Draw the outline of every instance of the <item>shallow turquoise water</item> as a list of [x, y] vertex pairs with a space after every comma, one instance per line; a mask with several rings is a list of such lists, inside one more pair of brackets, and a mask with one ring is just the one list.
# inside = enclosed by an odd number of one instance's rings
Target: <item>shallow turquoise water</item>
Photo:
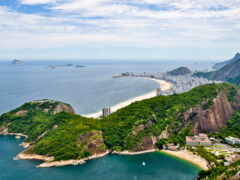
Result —
[[[38, 168], [34, 167], [40, 162], [35, 161], [21, 160], [13, 160], [13, 157], [23, 149], [18, 144], [23, 140], [17, 140], [13, 137], [5, 136], [0, 136], [0, 180], [193, 180], [200, 169], [189, 163], [161, 153], [150, 153], [141, 155], [129, 156], [108, 155], [108, 156], [98, 159], [89, 161], [85, 164], [77, 166], [71, 166], [55, 168]], [[142, 166], [142, 162], [146, 162], [146, 166]]]

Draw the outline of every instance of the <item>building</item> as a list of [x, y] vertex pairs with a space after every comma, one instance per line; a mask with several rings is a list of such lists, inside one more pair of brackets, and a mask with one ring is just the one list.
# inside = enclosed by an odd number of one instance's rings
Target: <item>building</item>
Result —
[[156, 96], [160, 96], [161, 94], [161, 88], [157, 88], [156, 91]]
[[240, 144], [240, 139], [238, 138], [233, 137], [229, 136], [230, 137], [225, 138], [225, 141], [229, 144], [235, 145]]
[[102, 116], [105, 117], [106, 117], [111, 114], [111, 108], [109, 107], [105, 108], [103, 108], [102, 112]]
[[186, 139], [186, 144], [190, 146], [208, 146], [212, 145], [212, 142], [211, 142], [206, 134], [200, 134], [197, 136], [198, 135], [192, 136], [187, 136]]
[[180, 148], [179, 147], [178, 145], [175, 145], [171, 143], [169, 144], [164, 145], [164, 148], [165, 150], [176, 151]]

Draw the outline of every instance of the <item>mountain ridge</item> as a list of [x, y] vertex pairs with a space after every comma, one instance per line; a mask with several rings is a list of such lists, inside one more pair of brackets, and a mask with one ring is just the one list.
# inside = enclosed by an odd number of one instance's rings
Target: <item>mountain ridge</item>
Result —
[[212, 80], [227, 81], [231, 83], [238, 84], [240, 84], [240, 70], [239, 72], [240, 66], [240, 56], [239, 59], [235, 59], [235, 60], [227, 64], [218, 70], [214, 71], [206, 72], [198, 72], [192, 75], [194, 76], [203, 77]]
[[222, 62], [216, 63], [213, 67], [213, 69], [218, 70], [222, 68], [223, 67], [228, 64], [233, 63], [238, 60], [240, 59], [240, 53], [238, 52], [237, 52], [234, 57], [229, 60], [227, 60]]

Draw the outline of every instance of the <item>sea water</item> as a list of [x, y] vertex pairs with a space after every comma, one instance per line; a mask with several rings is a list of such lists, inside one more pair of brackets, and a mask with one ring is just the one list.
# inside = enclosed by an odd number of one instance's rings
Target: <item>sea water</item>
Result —
[[[77, 113], [84, 114], [93, 113], [98, 111], [107, 106], [112, 106], [128, 99], [134, 97], [144, 94], [153, 90], [159, 86], [155, 82], [139, 78], [112, 78], [113, 75], [125, 72], [164, 72], [175, 68], [181, 65], [186, 65], [192, 69], [209, 67], [209, 63], [174, 61], [149, 62], [147, 61], [136, 62], [120, 61], [71, 61], [27, 61], [22, 64], [14, 65], [7, 61], [0, 61], [0, 114], [9, 111], [28, 101], [40, 99], [52, 99], [62, 101], [71, 104]], [[81, 68], [77, 68], [74, 66], [62, 66], [70, 63], [77, 65], [84, 65], [85, 67]], [[49, 65], [56, 65], [60, 67], [54, 69], [50, 68]]]
[[[164, 72], [175, 68], [182, 65], [188, 66], [192, 69], [204, 69], [209, 68], [212, 63], [173, 61], [150, 62], [148, 61], [137, 62], [117, 61], [53, 61], [26, 61], [24, 64], [14, 65], [7, 61], [0, 61], [0, 114], [11, 110], [28, 101], [39, 99], [53, 99], [62, 101], [71, 104], [78, 113], [85, 114], [95, 112], [106, 106], [112, 106], [133, 97], [141, 95], [153, 90], [159, 86], [155, 82], [139, 78], [112, 78], [113, 75], [125, 72]], [[23, 141], [7, 136], [0, 136], [0, 180], [101, 180], [190, 180], [194, 179], [199, 171], [199, 169], [191, 164], [173, 157], [158, 153], [153, 153], [131, 156], [123, 156], [111, 155], [98, 159], [90, 161], [84, 165], [42, 169], [34, 167], [41, 162], [35, 161], [19, 160], [17, 161], [12, 159], [23, 149], [18, 145]], [[70, 63], [77, 65], [83, 65], [86, 67], [80, 68], [73, 66], [66, 67], [65, 65]], [[54, 69], [50, 68], [49, 65], [59, 65]]]
[[[53, 168], [36, 168], [35, 166], [41, 162], [36, 161], [26, 160], [13, 160], [13, 157], [23, 149], [19, 145], [22, 141], [9, 136], [0, 136], [0, 180], [193, 180], [197, 175], [200, 169], [189, 163], [161, 153], [150, 153], [146, 154], [129, 156], [130, 155], [110, 155], [97, 159], [89, 161], [84, 164], [76, 166], [69, 166]], [[143, 166], [143, 161], [146, 164]]]

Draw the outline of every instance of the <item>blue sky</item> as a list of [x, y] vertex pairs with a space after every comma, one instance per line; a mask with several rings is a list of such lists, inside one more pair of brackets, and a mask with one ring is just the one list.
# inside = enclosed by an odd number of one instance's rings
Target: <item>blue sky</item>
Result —
[[136, 59], [187, 59], [191, 60], [208, 59], [225, 59], [234, 55], [234, 53], [240, 50], [240, 38], [239, 34], [240, 30], [240, 0], [0, 0], [0, 59], [6, 60], [15, 58], [22, 59]]

